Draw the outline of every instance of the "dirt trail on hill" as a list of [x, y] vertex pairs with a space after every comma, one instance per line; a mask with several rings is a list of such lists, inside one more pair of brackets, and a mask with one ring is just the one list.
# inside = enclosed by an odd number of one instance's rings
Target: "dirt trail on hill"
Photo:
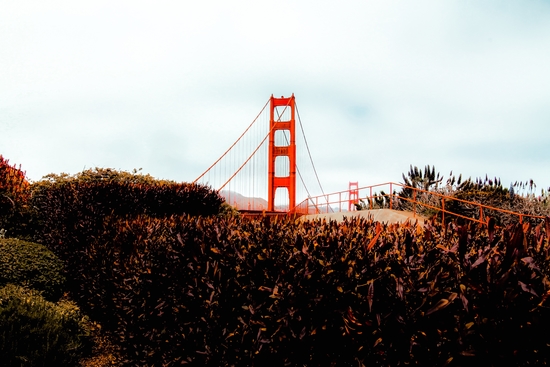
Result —
[[327, 221], [332, 220], [339, 222], [343, 221], [345, 217], [349, 218], [354, 217], [362, 217], [367, 218], [372, 217], [375, 221], [389, 224], [394, 223], [402, 223], [408, 221], [414, 224], [416, 222], [423, 224], [426, 218], [416, 215], [412, 212], [392, 210], [390, 209], [375, 209], [371, 210], [366, 210], [345, 212], [335, 213], [319, 214], [307, 215], [300, 217], [303, 220], [327, 219]]

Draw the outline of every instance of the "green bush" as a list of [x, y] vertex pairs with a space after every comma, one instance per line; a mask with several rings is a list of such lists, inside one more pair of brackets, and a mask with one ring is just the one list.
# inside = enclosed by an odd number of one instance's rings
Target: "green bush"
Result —
[[52, 366], [76, 366], [87, 349], [87, 332], [84, 319], [75, 305], [65, 301], [54, 303], [45, 300], [38, 292], [13, 285], [8, 285], [0, 289], [0, 359], [2, 366], [23, 366], [27, 367]]
[[65, 282], [65, 278], [63, 274], [63, 264], [53, 253], [44, 246], [36, 243], [28, 242], [16, 239], [0, 239], [0, 287], [10, 283], [31, 288], [43, 292], [43, 296], [50, 300], [57, 300], [62, 294], [62, 287]]

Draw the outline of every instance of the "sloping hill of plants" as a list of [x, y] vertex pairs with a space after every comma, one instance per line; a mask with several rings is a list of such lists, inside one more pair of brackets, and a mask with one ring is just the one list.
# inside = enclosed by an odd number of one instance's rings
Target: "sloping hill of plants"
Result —
[[[550, 212], [550, 188], [541, 190], [537, 194], [537, 187], [533, 180], [511, 182], [508, 188], [503, 186], [499, 178], [471, 178], [463, 179], [461, 174], [457, 177], [450, 173], [446, 180], [434, 167], [426, 166], [424, 170], [411, 166], [409, 172], [403, 175], [403, 182], [406, 187], [397, 194], [401, 199], [397, 205], [402, 209], [410, 209], [412, 205], [410, 199], [416, 194], [415, 200], [441, 208], [440, 198], [444, 196], [449, 199], [445, 200], [445, 210], [471, 218], [480, 219], [479, 207], [470, 203], [477, 203], [503, 210], [501, 211], [490, 210], [488, 215], [501, 225], [516, 222], [519, 216], [504, 212], [508, 211], [533, 216], [548, 216]], [[424, 215], [434, 214], [433, 210], [420, 206], [416, 208], [423, 211]], [[384, 204], [382, 196], [377, 199]]]
[[380, 224], [367, 219], [350, 219], [341, 223], [321, 221], [302, 222], [290, 217], [247, 219], [224, 210], [218, 194], [202, 186], [157, 181], [141, 174], [92, 169], [75, 176], [52, 176], [30, 186], [17, 214], [14, 208], [4, 223], [53, 251], [65, 265], [65, 293], [114, 345], [119, 357], [117, 363], [124, 366], [174, 366], [187, 364], [201, 366], [364, 366], [379, 365], [458, 366], [545, 365], [550, 359], [550, 320], [549, 303], [550, 219], [532, 223], [490, 223], [486, 226], [452, 221], [442, 228], [436, 218], [424, 226]]

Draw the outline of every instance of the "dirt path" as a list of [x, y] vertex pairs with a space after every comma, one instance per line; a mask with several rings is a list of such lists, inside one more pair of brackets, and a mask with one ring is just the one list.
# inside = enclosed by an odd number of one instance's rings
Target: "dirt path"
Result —
[[340, 223], [346, 216], [347, 218], [354, 217], [363, 217], [367, 218], [371, 216], [376, 221], [386, 223], [402, 223], [408, 220], [412, 223], [419, 222], [417, 223], [423, 224], [426, 218], [422, 217], [411, 212], [393, 210], [389, 209], [375, 209], [371, 210], [367, 210], [335, 213], [322, 214], [306, 215], [301, 217], [301, 219], [306, 220], [322, 219], [331, 220], [335, 220]]

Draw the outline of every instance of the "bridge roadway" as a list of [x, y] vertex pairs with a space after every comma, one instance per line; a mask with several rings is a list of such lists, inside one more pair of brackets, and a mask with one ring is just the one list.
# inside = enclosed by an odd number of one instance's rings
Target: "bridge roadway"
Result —
[[370, 210], [353, 211], [333, 213], [317, 214], [305, 215], [299, 218], [305, 220], [313, 220], [320, 219], [333, 220], [340, 222], [344, 220], [344, 218], [359, 217], [367, 218], [372, 217], [374, 221], [388, 224], [397, 223], [402, 223], [408, 221], [413, 224], [417, 222], [422, 225], [426, 219], [418, 215], [415, 216], [413, 212], [393, 210], [391, 209], [374, 209]]

